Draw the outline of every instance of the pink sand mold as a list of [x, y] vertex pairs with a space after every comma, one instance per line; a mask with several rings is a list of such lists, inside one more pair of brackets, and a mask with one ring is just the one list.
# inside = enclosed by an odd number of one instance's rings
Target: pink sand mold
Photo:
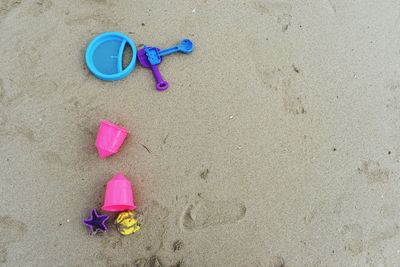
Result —
[[128, 131], [122, 127], [105, 120], [101, 120], [96, 140], [96, 145], [100, 158], [105, 158], [114, 154], [118, 152], [121, 146], [128, 134]]
[[130, 181], [121, 173], [117, 173], [112, 179], [108, 181], [106, 188], [104, 203], [102, 209], [106, 211], [117, 212], [137, 209], [133, 201], [132, 185]]

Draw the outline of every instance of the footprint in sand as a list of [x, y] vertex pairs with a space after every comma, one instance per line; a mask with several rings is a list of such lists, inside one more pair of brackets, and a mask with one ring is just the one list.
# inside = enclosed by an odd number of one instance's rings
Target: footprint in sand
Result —
[[234, 201], [208, 201], [203, 200], [190, 204], [182, 214], [181, 223], [182, 227], [187, 230], [196, 230], [206, 228], [211, 226], [215, 226], [220, 225], [236, 222], [240, 220], [245, 216], [246, 212], [246, 208], [244, 204], [240, 202]]
[[22, 0], [3, 0], [1, 1], [0, 2], [0, 21], [4, 19], [7, 14], [22, 3]]
[[380, 163], [376, 161], [370, 160], [366, 161], [362, 161], [362, 166], [358, 169], [359, 173], [364, 175], [367, 179], [368, 184], [379, 183], [387, 183], [389, 180], [391, 172], [390, 170], [384, 167], [382, 167]]
[[14, 219], [9, 216], [1, 216], [0, 219], [0, 263], [7, 263], [8, 246], [22, 239], [27, 230], [27, 226], [22, 222], [18, 221]]
[[51, 0], [38, 0], [31, 6], [30, 11], [30, 12], [33, 16], [37, 16], [47, 11], [51, 8], [53, 4]]

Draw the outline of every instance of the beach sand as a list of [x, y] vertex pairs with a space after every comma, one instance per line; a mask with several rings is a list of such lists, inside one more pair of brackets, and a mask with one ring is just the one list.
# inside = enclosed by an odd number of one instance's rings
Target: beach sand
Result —
[[[270, 266], [396, 266], [400, 261], [399, 207], [400, 113], [400, 7], [397, 1], [300, 0], [296, 1], [127, 1], [96, 0], [78, 1], [33, 0], [0, 0], [0, 204], [0, 266]], [[105, 31], [117, 31], [127, 34], [138, 46], [144, 44], [166, 48], [185, 38], [192, 39], [196, 47], [192, 54], [167, 56], [159, 69], [171, 87], [165, 92], [156, 92], [151, 72], [139, 66], [125, 79], [115, 82], [99, 81], [87, 70], [84, 58], [85, 48], [92, 38]], [[132, 236], [121, 236], [109, 220], [110, 232], [90, 236], [82, 221], [94, 207], [101, 208], [106, 182], [119, 170], [132, 181], [142, 229]], [[106, 159], [99, 159], [94, 143], [100, 119], [113, 121], [129, 129], [130, 135], [118, 154]]]

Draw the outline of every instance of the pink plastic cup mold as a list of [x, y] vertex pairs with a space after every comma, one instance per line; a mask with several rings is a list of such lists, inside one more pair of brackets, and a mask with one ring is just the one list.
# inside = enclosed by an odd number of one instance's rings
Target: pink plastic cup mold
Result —
[[121, 173], [117, 173], [112, 179], [108, 181], [106, 188], [105, 198], [104, 200], [104, 204], [102, 208], [104, 211], [117, 212], [136, 209], [133, 199], [132, 186], [131, 182]]
[[105, 158], [114, 154], [118, 152], [121, 146], [128, 134], [128, 131], [122, 127], [105, 120], [101, 120], [96, 140], [96, 145], [100, 158]]

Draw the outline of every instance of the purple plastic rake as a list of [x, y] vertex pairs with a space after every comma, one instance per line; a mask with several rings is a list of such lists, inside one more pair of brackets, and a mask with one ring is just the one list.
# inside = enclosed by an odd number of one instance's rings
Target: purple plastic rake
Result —
[[[138, 50], [137, 55], [139, 62], [143, 67], [147, 68], [151, 68], [151, 70], [155, 79], [156, 83], [156, 88], [158, 91], [162, 91], [166, 90], [169, 86], [169, 83], [164, 80], [159, 70], [157, 65], [151, 65], [148, 59], [144, 48]], [[156, 48], [156, 49], [160, 50], [157, 48]]]

